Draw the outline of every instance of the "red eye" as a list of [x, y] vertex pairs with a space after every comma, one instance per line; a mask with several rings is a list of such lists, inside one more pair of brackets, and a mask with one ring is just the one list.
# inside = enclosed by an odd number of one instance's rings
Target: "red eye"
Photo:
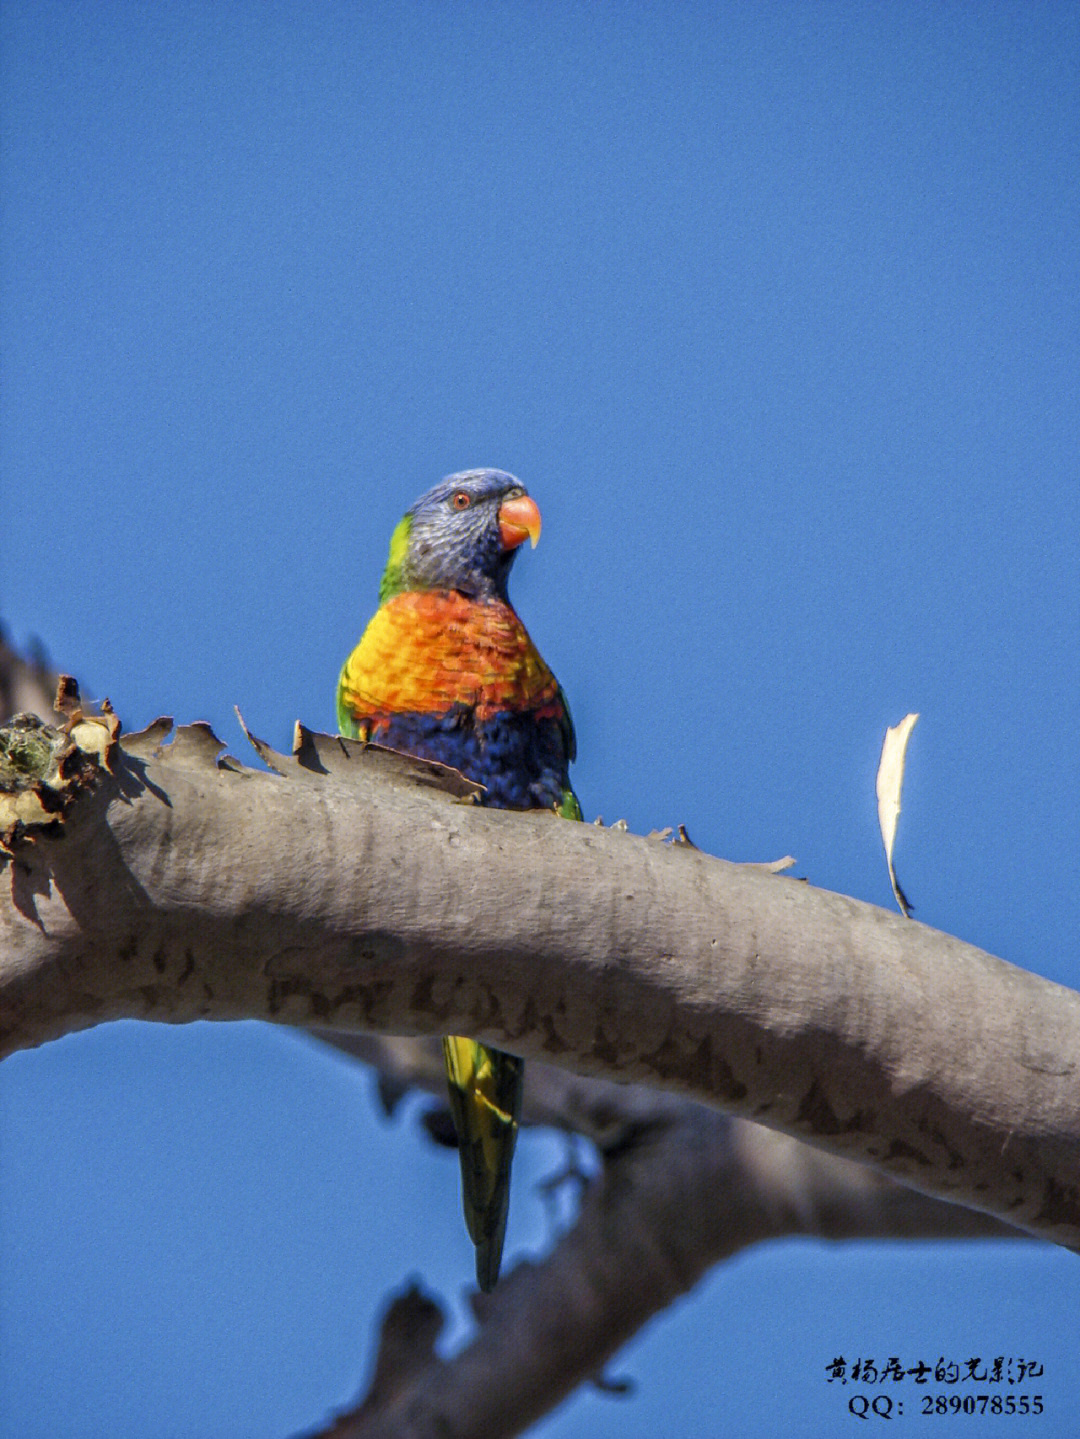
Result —
[[458, 491], [453, 495], [452, 502], [454, 508], [459, 511], [467, 509], [471, 504], [471, 497], [466, 491]]

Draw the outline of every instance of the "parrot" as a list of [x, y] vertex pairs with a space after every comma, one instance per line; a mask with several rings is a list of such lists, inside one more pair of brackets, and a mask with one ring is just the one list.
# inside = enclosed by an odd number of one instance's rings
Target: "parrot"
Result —
[[[583, 815], [567, 773], [576, 751], [573, 723], [564, 694], [508, 599], [508, 577], [517, 552], [527, 538], [535, 549], [542, 528], [539, 509], [517, 477], [499, 469], [476, 469], [452, 474], [419, 498], [393, 530], [377, 609], [341, 670], [337, 694], [337, 724], [342, 735], [450, 766], [483, 787], [480, 803], [500, 809], [550, 809], [563, 818], [580, 821]], [[509, 1204], [511, 1163], [517, 1135], [524, 1079], [524, 1060], [465, 1037], [449, 1036], [442, 1040], [451, 1111], [458, 1140], [465, 1221], [475, 1249], [477, 1284], [488, 1293], [498, 1281]]]

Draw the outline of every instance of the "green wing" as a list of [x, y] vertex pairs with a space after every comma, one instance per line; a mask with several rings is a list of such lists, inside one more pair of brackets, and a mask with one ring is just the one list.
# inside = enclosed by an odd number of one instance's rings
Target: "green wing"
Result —
[[577, 796], [570, 787], [563, 790], [560, 803], [555, 806], [556, 813], [562, 818], [577, 821], [583, 821], [583, 814]]
[[[576, 758], [576, 737], [569, 705], [562, 687], [559, 685], [558, 696], [563, 708], [563, 716], [561, 728], [568, 764]], [[571, 820], [583, 821], [583, 814], [577, 797], [568, 785], [562, 792], [561, 801], [555, 806], [556, 812], [560, 817]]]
[[345, 701], [345, 671], [343, 667], [338, 683], [336, 695], [336, 714], [339, 732], [346, 737], [355, 739], [359, 738], [359, 732], [357, 724]]
[[524, 1060], [491, 1048], [464, 1037], [448, 1036], [443, 1041], [451, 1110], [458, 1138], [462, 1174], [463, 1204], [467, 1227], [476, 1249], [477, 1283], [485, 1293], [494, 1288], [499, 1273], [509, 1202], [511, 1165], [517, 1134], [523, 1088]]

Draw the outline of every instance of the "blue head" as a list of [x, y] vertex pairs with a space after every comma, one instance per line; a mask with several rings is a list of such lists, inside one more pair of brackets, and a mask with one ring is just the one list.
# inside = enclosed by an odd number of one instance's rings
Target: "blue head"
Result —
[[519, 545], [528, 537], [535, 546], [540, 532], [540, 512], [516, 477], [503, 471], [488, 469], [467, 471], [449, 476], [411, 505], [392, 535], [389, 558], [380, 589], [380, 603], [405, 590], [456, 590], [474, 599], [506, 598], [508, 574]]

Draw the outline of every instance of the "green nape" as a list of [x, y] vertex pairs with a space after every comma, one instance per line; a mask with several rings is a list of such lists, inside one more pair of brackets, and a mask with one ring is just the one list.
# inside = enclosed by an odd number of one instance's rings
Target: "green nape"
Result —
[[387, 564], [380, 583], [379, 596], [380, 605], [406, 589], [406, 583], [403, 572], [412, 526], [412, 518], [407, 514], [399, 522], [392, 533]]

